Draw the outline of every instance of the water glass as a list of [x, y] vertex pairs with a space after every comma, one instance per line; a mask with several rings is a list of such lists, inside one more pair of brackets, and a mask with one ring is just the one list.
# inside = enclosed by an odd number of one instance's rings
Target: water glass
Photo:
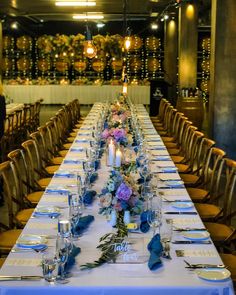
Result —
[[58, 234], [57, 236], [56, 245], [56, 254], [59, 265], [60, 274], [58, 279], [65, 281], [66, 274], [65, 270], [65, 266], [68, 259], [69, 254], [72, 249], [73, 244], [72, 243], [70, 239], [70, 237], [65, 237], [62, 235]]
[[156, 233], [156, 231], [159, 226], [160, 228], [160, 214], [159, 210], [149, 210], [147, 216], [147, 221], [149, 225], [153, 230], [153, 237]]
[[44, 253], [42, 257], [42, 267], [44, 279], [49, 282], [53, 282], [56, 280], [58, 273], [58, 262], [55, 253], [47, 252], [48, 253]]

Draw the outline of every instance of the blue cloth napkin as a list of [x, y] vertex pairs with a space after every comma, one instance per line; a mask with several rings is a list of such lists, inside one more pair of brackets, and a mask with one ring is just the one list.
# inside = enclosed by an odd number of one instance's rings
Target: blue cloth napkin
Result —
[[161, 172], [166, 173], [173, 173], [177, 172], [177, 168], [175, 167], [165, 167], [161, 169]]
[[141, 223], [140, 224], [140, 228], [141, 232], [145, 233], [149, 231], [150, 227], [150, 226], [147, 221], [148, 213], [149, 215], [150, 210], [145, 210], [147, 211], [143, 211], [140, 216]]
[[91, 182], [89, 183], [92, 183], [96, 181], [98, 177], [98, 173], [93, 173], [90, 177], [89, 181]]
[[150, 253], [149, 261], [148, 262], [148, 266], [150, 270], [155, 270], [162, 266], [162, 263], [160, 257], [162, 255], [163, 249], [160, 239], [160, 235], [158, 234], [156, 234], [149, 243], [147, 247]]
[[50, 188], [51, 187], [47, 188], [46, 189], [45, 193], [48, 194], [55, 194], [68, 195], [69, 191], [66, 189], [62, 189]]
[[95, 163], [95, 170], [97, 170], [100, 166], [100, 160], [96, 160]]
[[[66, 273], [70, 273], [69, 272], [75, 263], [76, 262], [75, 258], [81, 251], [80, 247], [75, 247], [77, 246], [73, 245], [73, 249], [71, 251], [70, 255], [69, 255], [64, 269]], [[59, 276], [61, 274], [61, 270], [59, 266], [58, 273]]]
[[25, 244], [17, 243], [16, 246], [17, 248], [26, 249], [32, 249], [42, 251], [48, 248], [49, 247], [45, 244], [43, 244], [29, 245]]
[[78, 235], [82, 234], [82, 232], [86, 230], [92, 221], [94, 221], [94, 216], [90, 215], [86, 215], [88, 216], [84, 216], [80, 218], [79, 219], [78, 221], [72, 229], [71, 228], [72, 234], [76, 234]]
[[72, 149], [71, 147], [70, 152], [80, 152], [84, 151], [84, 148], [76, 147], [78, 148], [75, 147], [73, 148]]
[[92, 190], [88, 190], [90, 191], [86, 191], [83, 197], [83, 203], [87, 205], [93, 204], [91, 203], [93, 202], [95, 195], [96, 197], [96, 191]]
[[82, 163], [82, 160], [76, 159], [65, 159], [63, 163], [66, 164], [78, 164]]
[[59, 178], [75, 178], [76, 176], [76, 175], [72, 173], [62, 172], [58, 172], [54, 174], [54, 177]]
[[170, 161], [171, 160], [169, 156], [156, 156], [156, 158], [155, 159], [159, 161]]
[[164, 182], [167, 187], [172, 188], [184, 188], [184, 185], [182, 181], [169, 180], [169, 181]]

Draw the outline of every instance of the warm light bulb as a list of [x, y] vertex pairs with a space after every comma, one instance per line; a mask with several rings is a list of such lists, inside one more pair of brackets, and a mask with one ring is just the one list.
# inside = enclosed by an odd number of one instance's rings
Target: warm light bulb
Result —
[[85, 42], [84, 49], [84, 53], [86, 57], [90, 58], [94, 58], [96, 56], [97, 50], [95, 46], [94, 45], [91, 40], [89, 40]]
[[127, 94], [127, 83], [124, 83], [123, 85], [123, 89], [122, 90], [123, 94]]
[[124, 46], [126, 50], [129, 50], [131, 46], [131, 41], [130, 37], [126, 37], [125, 39], [125, 43]]

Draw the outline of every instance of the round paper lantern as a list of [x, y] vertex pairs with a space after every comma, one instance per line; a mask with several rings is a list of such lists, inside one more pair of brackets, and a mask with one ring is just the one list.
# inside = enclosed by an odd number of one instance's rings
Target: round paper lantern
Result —
[[2, 68], [3, 72], [10, 71], [12, 67], [12, 61], [8, 58], [4, 57], [2, 60]]
[[87, 66], [87, 65], [86, 61], [82, 60], [77, 60], [75, 61], [73, 66], [76, 71], [81, 72], [85, 71], [85, 70]]
[[56, 61], [55, 66], [57, 71], [62, 72], [66, 72], [68, 70], [69, 66], [69, 65], [68, 61], [61, 59], [60, 59]]
[[120, 72], [123, 68], [123, 60], [121, 59], [114, 59], [113, 61], [112, 59], [111, 65], [112, 69], [118, 72], [119, 70]]
[[28, 36], [22, 36], [18, 38], [17, 37], [16, 45], [19, 50], [27, 51], [29, 50], [32, 43], [32, 38]]
[[140, 70], [142, 65], [141, 59], [140, 58], [135, 56], [136, 57], [132, 57], [130, 60], [130, 68], [132, 72], [136, 72]]
[[94, 71], [98, 72], [102, 72], [105, 68], [106, 64], [105, 61], [104, 61], [100, 59], [95, 59], [92, 63], [92, 67]]
[[151, 51], [155, 51], [159, 48], [160, 44], [160, 39], [155, 37], [156, 36], [150, 36], [146, 38], [145, 42], [145, 46], [147, 50]]
[[51, 66], [49, 61], [45, 59], [39, 59], [37, 63], [38, 69], [43, 72], [50, 70]]
[[153, 57], [149, 57], [147, 61], [147, 67], [149, 72], [154, 72], [158, 71], [158, 69], [160, 65], [159, 60], [157, 58]]
[[17, 62], [17, 69], [20, 71], [27, 71], [29, 70], [31, 65], [30, 60], [26, 57], [22, 57], [18, 59]]
[[3, 50], [6, 50], [10, 48], [12, 44], [13, 38], [9, 36], [4, 36], [3, 39]]

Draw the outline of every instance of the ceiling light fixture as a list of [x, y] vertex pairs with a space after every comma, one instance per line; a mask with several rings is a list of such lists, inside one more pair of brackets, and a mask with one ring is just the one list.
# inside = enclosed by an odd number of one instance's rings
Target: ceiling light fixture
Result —
[[10, 27], [15, 30], [19, 29], [18, 28], [18, 23], [16, 22], [12, 22], [14, 23], [11, 23]]
[[84, 55], [89, 58], [90, 58], [90, 59], [95, 57], [97, 53], [97, 49], [95, 45], [93, 44], [91, 32], [89, 29], [88, 25], [86, 25], [86, 41], [84, 43]]
[[92, 14], [90, 15], [82, 14], [80, 15], [73, 15], [73, 19], [78, 20], [84, 20], [91, 19], [89, 20], [94, 19], [104, 19], [104, 16], [100, 14], [96, 14], [92, 15]]
[[97, 25], [97, 28], [102, 28], [106, 25], [103, 23], [97, 23], [96, 27]]
[[157, 30], [158, 28], [158, 24], [156, 23], [152, 23], [151, 26], [152, 31], [153, 30]]
[[96, 2], [94, 1], [58, 1], [54, 3], [56, 4], [54, 5], [63, 7], [70, 6], [68, 7], [72, 6], [76, 7], [77, 6], [96, 6]]

